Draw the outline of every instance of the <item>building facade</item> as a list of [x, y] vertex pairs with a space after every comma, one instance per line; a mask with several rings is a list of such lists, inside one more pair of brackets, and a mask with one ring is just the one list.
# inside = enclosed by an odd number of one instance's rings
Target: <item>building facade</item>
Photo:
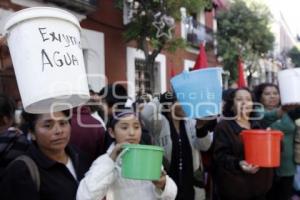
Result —
[[[200, 41], [205, 40], [212, 43], [212, 47], [214, 46], [214, 42], [210, 34], [216, 31], [216, 24], [214, 16], [214, 9], [205, 12], [201, 11], [194, 16], [187, 16], [186, 12], [182, 9], [182, 20], [176, 24], [175, 31], [177, 35], [189, 40], [191, 44], [189, 48], [177, 50], [175, 54], [163, 51], [157, 56], [155, 67], [152, 69], [144, 69], [143, 65], [144, 56], [142, 52], [137, 50], [134, 42], [126, 43], [122, 35], [125, 29], [126, 13], [116, 7], [113, 0], [78, 0], [74, 1], [68, 0], [0, 0], [0, 33], [5, 35], [3, 27], [9, 15], [19, 10], [30, 7], [41, 6], [46, 6], [62, 8], [74, 14], [78, 19], [82, 28], [81, 42], [85, 61], [85, 65], [88, 76], [88, 82], [92, 89], [97, 92], [106, 84], [116, 82], [123, 84], [127, 87], [130, 96], [134, 98], [139, 90], [146, 92], [159, 93], [164, 92], [170, 88], [170, 80], [172, 72], [179, 73], [184, 69], [192, 68], [198, 55], [198, 45]], [[2, 43], [0, 51], [0, 91], [13, 96], [16, 100], [20, 99], [8, 47]], [[209, 66], [218, 66], [217, 58], [213, 47], [207, 53], [208, 61]], [[199, 26], [194, 26], [189, 24], [189, 20], [195, 20]]]
[[278, 73], [280, 70], [293, 67], [291, 60], [287, 55], [288, 51], [292, 48], [297, 45], [296, 38], [293, 34], [281, 10], [279, 2], [275, 2], [270, 0], [265, 0], [266, 5], [268, 6], [270, 10], [272, 15], [272, 19], [271, 30], [275, 37], [274, 48], [272, 52], [265, 58], [259, 60], [259, 64], [260, 68], [254, 75], [254, 85], [264, 82], [274, 83], [277, 84], [278, 82]]

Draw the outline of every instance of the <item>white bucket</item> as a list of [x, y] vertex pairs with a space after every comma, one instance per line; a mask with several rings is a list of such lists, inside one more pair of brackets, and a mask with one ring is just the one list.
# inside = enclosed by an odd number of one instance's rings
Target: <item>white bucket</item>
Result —
[[75, 107], [85, 102], [89, 99], [89, 93], [87, 79], [84, 64], [83, 53], [80, 44], [80, 33], [81, 29], [77, 18], [71, 14], [63, 10], [49, 7], [33, 7], [14, 13], [8, 20], [5, 25], [5, 30], [7, 34], [7, 40], [14, 67], [18, 85], [24, 108], [27, 112], [36, 113], [44, 113], [52, 111], [58, 111]]
[[289, 69], [283, 70], [278, 73], [279, 89], [280, 89], [281, 103], [283, 105], [300, 103], [300, 92], [299, 88], [300, 82], [300, 68], [291, 68], [293, 69]]

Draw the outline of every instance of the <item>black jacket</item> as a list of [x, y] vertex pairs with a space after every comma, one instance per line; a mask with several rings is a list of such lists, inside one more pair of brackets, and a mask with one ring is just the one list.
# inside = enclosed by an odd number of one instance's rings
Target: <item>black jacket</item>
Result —
[[[239, 161], [244, 160], [244, 147], [239, 133], [243, 130], [234, 120], [224, 120], [219, 123], [216, 127], [214, 134], [213, 151], [213, 166], [214, 170], [213, 174], [217, 187], [218, 192], [220, 196], [224, 199], [241, 200], [247, 200], [254, 199], [265, 196], [271, 186], [272, 182], [273, 172], [272, 168], [260, 168], [258, 172], [254, 174], [248, 174], [242, 171], [239, 166]], [[250, 128], [260, 128], [259, 123], [252, 123]]]
[[12, 160], [26, 152], [30, 144], [25, 135], [18, 131], [14, 129], [13, 129], [5, 131], [6, 132], [0, 133], [0, 182], [7, 166]]
[[41, 181], [40, 191], [37, 191], [36, 186], [31, 177], [28, 169], [24, 162], [20, 161], [15, 162], [12, 166], [8, 168], [0, 185], [0, 199], [13, 200], [29, 199], [32, 200], [74, 200], [76, 197], [76, 193], [79, 182], [83, 177], [88, 168], [87, 160], [82, 158], [75, 150], [70, 147], [65, 148], [73, 163], [77, 177], [77, 180], [74, 178], [65, 165], [49, 159], [39, 150], [35, 144], [32, 144], [28, 151], [28, 155], [34, 160], [38, 167]]

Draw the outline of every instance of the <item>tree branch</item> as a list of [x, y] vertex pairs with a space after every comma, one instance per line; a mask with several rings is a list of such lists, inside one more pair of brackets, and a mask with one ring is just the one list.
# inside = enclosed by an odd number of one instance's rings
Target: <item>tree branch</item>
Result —
[[154, 49], [150, 55], [151, 59], [155, 60], [155, 59], [162, 50], [164, 46], [166, 43], [166, 41], [164, 40], [162, 40], [158, 48]]
[[148, 60], [150, 55], [149, 54], [149, 45], [146, 39], [146, 37], [141, 38], [142, 42], [141, 40], [142, 46], [142, 50], [144, 51], [145, 59], [146, 60]]

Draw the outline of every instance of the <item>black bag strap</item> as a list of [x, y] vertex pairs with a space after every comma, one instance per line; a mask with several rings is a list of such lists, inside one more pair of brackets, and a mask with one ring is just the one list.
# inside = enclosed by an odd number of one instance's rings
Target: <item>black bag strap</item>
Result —
[[25, 155], [22, 155], [18, 157], [11, 162], [10, 163], [7, 168], [8, 168], [14, 164], [15, 162], [19, 161], [23, 161], [26, 165], [28, 168], [32, 179], [35, 184], [36, 184], [37, 190], [38, 192], [40, 189], [40, 176], [38, 168], [36, 164], [30, 157]]

